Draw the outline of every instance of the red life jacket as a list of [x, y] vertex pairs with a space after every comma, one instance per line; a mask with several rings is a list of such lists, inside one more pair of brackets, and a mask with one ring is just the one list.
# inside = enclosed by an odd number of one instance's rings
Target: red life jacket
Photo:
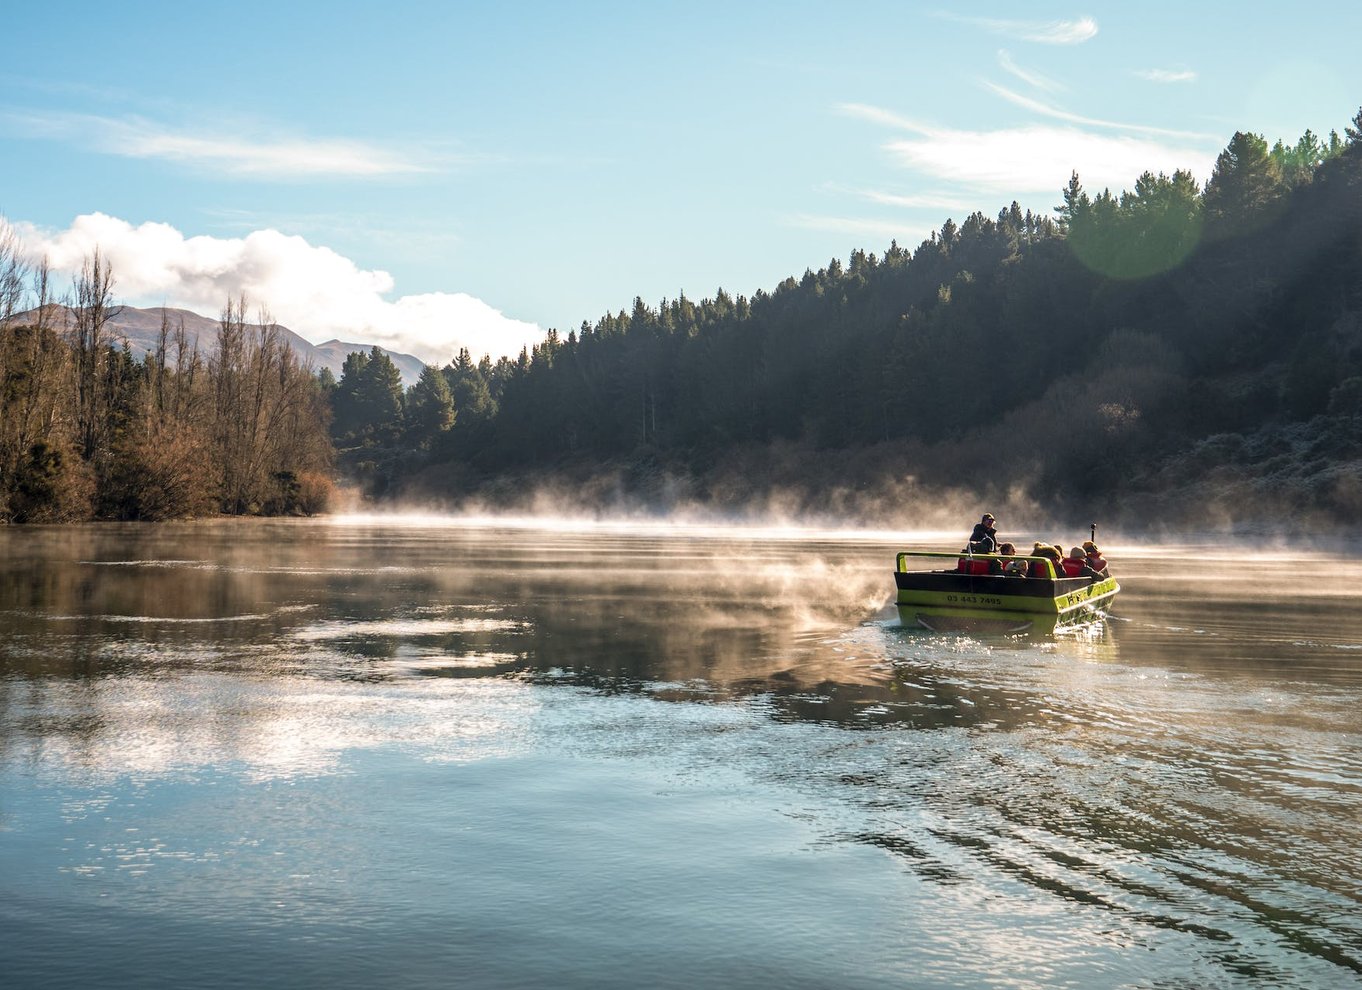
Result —
[[958, 572], [976, 575], [986, 575], [992, 572], [989, 560], [978, 558], [960, 558], [957, 567]]
[[1029, 566], [1029, 576], [1033, 578], [1050, 578], [1051, 576], [1047, 569], [1046, 564], [1041, 561], [1032, 561]]
[[1084, 569], [1087, 565], [1085, 560], [1066, 557], [1061, 561], [1065, 577], [1078, 577], [1083, 575]]

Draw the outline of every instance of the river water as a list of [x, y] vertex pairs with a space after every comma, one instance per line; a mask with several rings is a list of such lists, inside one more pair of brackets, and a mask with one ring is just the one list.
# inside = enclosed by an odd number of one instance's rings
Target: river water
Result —
[[900, 628], [889, 603], [896, 550], [945, 548], [960, 536], [865, 534], [355, 519], [0, 529], [0, 982], [6, 987], [1323, 987], [1362, 986], [1362, 560], [1312, 551], [1121, 545], [1104, 547], [1123, 589], [1110, 620], [1083, 633], [1020, 640], [941, 636]]

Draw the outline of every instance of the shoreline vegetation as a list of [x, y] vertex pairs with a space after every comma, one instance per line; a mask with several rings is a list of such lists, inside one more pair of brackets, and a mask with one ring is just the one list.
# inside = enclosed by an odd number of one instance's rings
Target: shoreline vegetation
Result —
[[1236, 132], [1203, 188], [1186, 172], [1141, 175], [1130, 192], [1087, 191], [1073, 174], [1052, 217], [1010, 208], [946, 223], [913, 251], [892, 243], [881, 256], [860, 251], [748, 296], [681, 297], [618, 311], [496, 362], [461, 351], [445, 368], [427, 367], [410, 388], [380, 349], [350, 354], [339, 379], [300, 364], [265, 310], [248, 322], [244, 298], [226, 302], [211, 349], [164, 322], [158, 347], [139, 362], [109, 334], [115, 277], [96, 250], [63, 300], [52, 299], [46, 263], [26, 258], [12, 231], [0, 236], [0, 522], [323, 513], [349, 490], [372, 502], [595, 512], [679, 509], [952, 525], [981, 502], [1016, 519], [1087, 520], [1134, 530], [1243, 526], [1319, 532], [1362, 515], [1362, 109], [1339, 136], [1303, 135], [1294, 145]]

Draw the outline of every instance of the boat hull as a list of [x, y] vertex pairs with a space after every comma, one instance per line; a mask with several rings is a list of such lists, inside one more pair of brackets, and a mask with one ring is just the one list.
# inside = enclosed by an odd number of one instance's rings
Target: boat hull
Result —
[[902, 624], [940, 631], [975, 631], [1005, 633], [1046, 632], [1098, 618], [1120, 589], [1113, 577], [1095, 581], [1088, 578], [1029, 578], [968, 574], [955, 571], [899, 571], [895, 572], [897, 592], [896, 602]]

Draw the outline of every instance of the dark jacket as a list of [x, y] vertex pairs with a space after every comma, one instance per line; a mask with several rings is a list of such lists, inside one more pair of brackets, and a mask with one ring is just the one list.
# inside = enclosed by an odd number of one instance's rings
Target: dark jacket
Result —
[[995, 553], [998, 545], [996, 529], [988, 527], [984, 522], [976, 524], [970, 536], [966, 550], [975, 553]]

